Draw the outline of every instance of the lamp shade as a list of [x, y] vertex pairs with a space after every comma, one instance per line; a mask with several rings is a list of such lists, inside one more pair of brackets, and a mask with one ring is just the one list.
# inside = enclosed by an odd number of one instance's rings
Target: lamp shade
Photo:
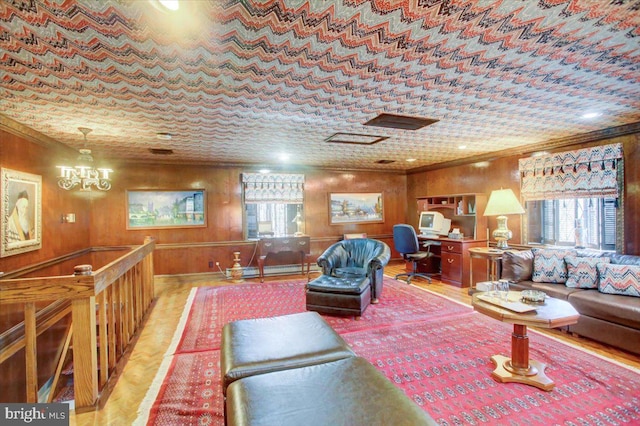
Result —
[[520, 203], [511, 189], [501, 189], [492, 191], [483, 216], [498, 216], [512, 214], [523, 214], [525, 211]]

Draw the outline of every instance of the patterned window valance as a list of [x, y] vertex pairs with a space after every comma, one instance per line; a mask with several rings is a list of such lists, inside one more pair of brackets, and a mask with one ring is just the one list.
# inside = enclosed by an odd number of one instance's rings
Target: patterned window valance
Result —
[[619, 194], [618, 172], [621, 171], [623, 154], [622, 144], [611, 144], [602, 146], [565, 152], [556, 153], [544, 156], [519, 159], [519, 168], [521, 179], [521, 196], [525, 201], [570, 198], [603, 197], [617, 198]]
[[242, 178], [245, 202], [256, 203], [272, 203], [276, 202], [293, 204], [296, 203], [303, 204], [304, 194], [304, 174], [254, 173], [243, 173]]

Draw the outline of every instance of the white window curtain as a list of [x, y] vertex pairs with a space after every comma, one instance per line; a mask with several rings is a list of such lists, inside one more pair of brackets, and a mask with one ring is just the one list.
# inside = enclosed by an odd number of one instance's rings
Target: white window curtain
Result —
[[304, 174], [257, 173], [243, 173], [242, 176], [245, 203], [273, 203], [302, 204], [304, 200]]
[[537, 157], [533, 157], [519, 160], [519, 168], [521, 179], [521, 196], [525, 201], [599, 197], [606, 198], [619, 198], [623, 172], [623, 153], [622, 144], [611, 144], [596, 147], [558, 153]]

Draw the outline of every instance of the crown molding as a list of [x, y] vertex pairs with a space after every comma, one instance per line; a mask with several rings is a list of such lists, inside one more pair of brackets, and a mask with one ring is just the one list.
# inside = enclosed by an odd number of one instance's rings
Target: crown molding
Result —
[[48, 148], [60, 149], [71, 152], [78, 154], [77, 152], [68, 146], [33, 129], [10, 118], [4, 115], [0, 114], [0, 129], [29, 141], [38, 145]]
[[487, 154], [470, 157], [429, 165], [407, 170], [407, 175], [423, 172], [487, 161], [492, 161], [501, 158], [517, 155], [524, 155], [539, 151], [548, 151], [578, 144], [594, 142], [632, 134], [640, 133], [640, 122], [628, 124], [576, 135], [560, 138], [533, 144], [492, 152]]

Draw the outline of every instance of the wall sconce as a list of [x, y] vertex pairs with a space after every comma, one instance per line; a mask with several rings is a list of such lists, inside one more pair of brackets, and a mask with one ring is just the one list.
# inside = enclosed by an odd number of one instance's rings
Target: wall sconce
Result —
[[81, 191], [90, 191], [92, 186], [99, 190], [106, 191], [111, 189], [110, 174], [113, 170], [105, 168], [95, 168], [91, 165], [93, 161], [91, 150], [86, 148], [87, 140], [87, 134], [93, 130], [85, 127], [79, 127], [78, 129], [84, 136], [84, 148], [79, 150], [80, 154], [77, 159], [80, 164], [74, 167], [66, 166], [57, 166], [60, 170], [58, 185], [61, 189], [70, 190], [79, 185]]
[[497, 249], [505, 250], [509, 248], [507, 242], [512, 237], [512, 233], [507, 227], [507, 219], [506, 215], [511, 214], [523, 214], [525, 211], [511, 189], [502, 189], [492, 191], [483, 216], [497, 216], [498, 227], [492, 234], [497, 243]]

